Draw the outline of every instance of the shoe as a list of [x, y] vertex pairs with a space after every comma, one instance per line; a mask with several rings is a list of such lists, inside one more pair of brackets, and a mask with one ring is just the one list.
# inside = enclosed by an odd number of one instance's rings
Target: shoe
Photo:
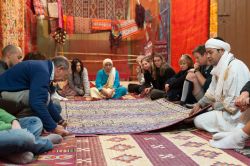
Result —
[[57, 144], [61, 143], [63, 139], [61, 135], [55, 134], [49, 134], [48, 136], [42, 137], [42, 139], [46, 139], [50, 140], [53, 144]]
[[32, 162], [34, 157], [34, 154], [31, 152], [25, 152], [21, 153], [11, 154], [11, 155], [6, 157], [6, 161], [7, 160], [15, 164], [27, 164]]

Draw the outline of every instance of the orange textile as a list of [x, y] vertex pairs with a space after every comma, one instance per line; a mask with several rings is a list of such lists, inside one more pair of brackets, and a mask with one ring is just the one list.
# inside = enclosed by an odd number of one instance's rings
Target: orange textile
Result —
[[191, 0], [187, 1], [179, 0], [172, 1], [171, 26], [171, 64], [176, 71], [180, 70], [179, 69], [178, 61], [181, 55], [182, 54], [187, 53], [191, 54], [193, 49], [197, 46], [204, 43], [208, 39], [209, 31], [209, 0]]
[[92, 30], [111, 30], [111, 20], [109, 19], [93, 19], [91, 20], [92, 24], [92, 28], [91, 26]]
[[25, 36], [24, 38], [25, 32], [24, 25], [24, 21], [25, 9], [24, 11], [25, 6], [25, 2], [22, 0], [9, 0], [5, 1], [1, 1], [0, 4], [0, 50], [4, 47], [9, 44], [13, 44], [18, 46], [24, 49], [24, 42]]
[[135, 34], [139, 32], [138, 28], [136, 24], [135, 20], [119, 20], [120, 26], [120, 30], [122, 34], [122, 38], [124, 39], [134, 35]]
[[210, 37], [216, 37], [218, 33], [218, 0], [211, 0], [210, 3]]

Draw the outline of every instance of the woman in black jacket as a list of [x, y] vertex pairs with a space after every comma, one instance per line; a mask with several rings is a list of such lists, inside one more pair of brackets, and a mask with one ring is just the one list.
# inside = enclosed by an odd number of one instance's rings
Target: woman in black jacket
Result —
[[[152, 79], [153, 77], [152, 83], [153, 87], [150, 93], [150, 98], [153, 100], [161, 98], [164, 98], [166, 94], [165, 89], [166, 82], [175, 75], [175, 71], [165, 62], [165, 58], [160, 55], [156, 54], [154, 54], [153, 57], [153, 64]], [[145, 79], [146, 81], [146, 78]]]
[[165, 89], [167, 93], [166, 96], [166, 98], [170, 101], [179, 101], [181, 97], [183, 85], [187, 74], [189, 69], [193, 68], [193, 61], [191, 57], [187, 54], [183, 54], [180, 59], [179, 62], [180, 68], [181, 70], [172, 78], [168, 80], [166, 86], [165, 84]]

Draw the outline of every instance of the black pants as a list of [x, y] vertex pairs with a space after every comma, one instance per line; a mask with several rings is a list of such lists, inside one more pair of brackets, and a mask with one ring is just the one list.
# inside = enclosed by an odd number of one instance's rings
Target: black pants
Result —
[[13, 101], [11, 101], [0, 98], [0, 108], [5, 110], [7, 112], [13, 115], [16, 115], [20, 112], [26, 107], [22, 105]]
[[129, 84], [128, 87], [128, 92], [131, 93], [141, 94], [141, 93], [145, 88], [145, 86], [137, 84]]

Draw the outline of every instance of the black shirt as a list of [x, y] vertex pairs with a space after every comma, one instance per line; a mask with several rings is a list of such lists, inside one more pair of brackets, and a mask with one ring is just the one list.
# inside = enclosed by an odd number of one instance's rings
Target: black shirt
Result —
[[212, 75], [210, 73], [213, 68], [213, 66], [209, 66], [203, 65], [205, 66], [201, 66], [199, 71], [200, 71], [202, 75], [206, 78], [206, 80], [203, 86], [202, 87], [205, 93], [209, 87], [210, 84], [212, 80]]

